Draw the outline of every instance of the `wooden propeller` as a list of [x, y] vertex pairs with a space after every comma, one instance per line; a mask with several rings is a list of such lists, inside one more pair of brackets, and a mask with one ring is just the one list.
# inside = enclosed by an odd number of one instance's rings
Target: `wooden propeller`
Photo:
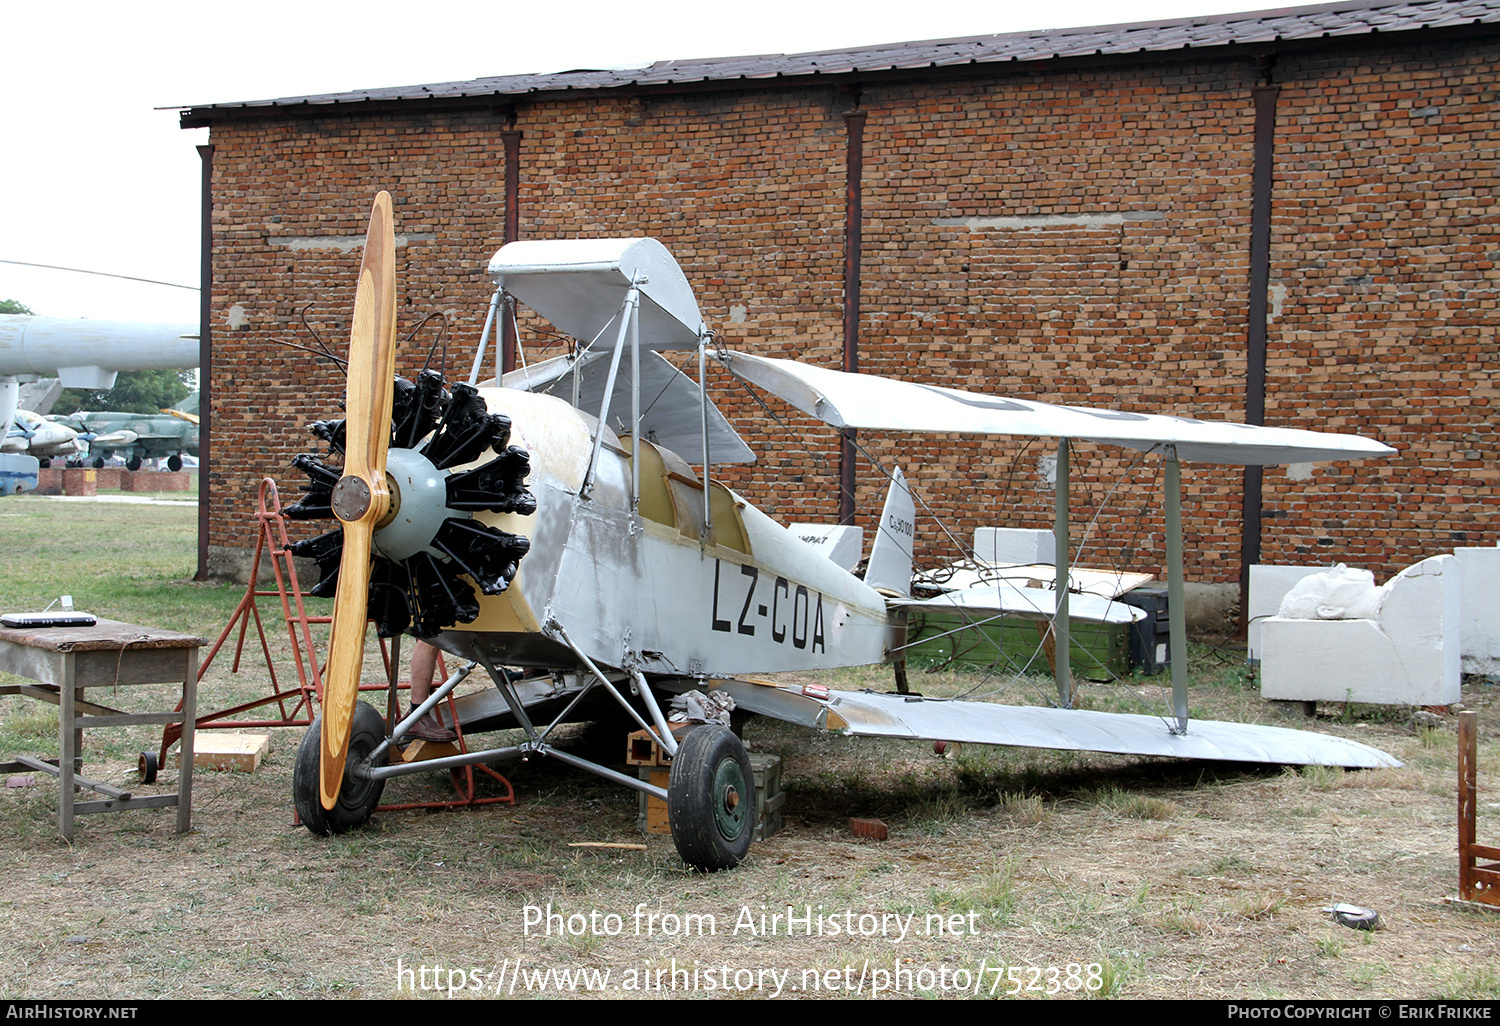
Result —
[[346, 391], [346, 437], [343, 474], [332, 490], [332, 509], [342, 524], [343, 541], [327, 668], [323, 681], [319, 800], [325, 809], [334, 809], [342, 782], [361, 676], [374, 530], [391, 505], [385, 467], [391, 428], [395, 348], [396, 297], [392, 203], [387, 191], [377, 194], [371, 213], [357, 291], [351, 332]]

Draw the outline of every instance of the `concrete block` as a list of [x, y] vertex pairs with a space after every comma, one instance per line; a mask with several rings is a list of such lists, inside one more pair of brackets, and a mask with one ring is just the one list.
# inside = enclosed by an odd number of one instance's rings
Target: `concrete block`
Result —
[[1462, 671], [1466, 673], [1489, 674], [1500, 673], [1500, 547], [1485, 548], [1457, 548], [1454, 554], [1459, 563], [1460, 589], [1460, 646]]
[[1246, 613], [1247, 623], [1247, 657], [1252, 663], [1260, 660], [1261, 623], [1265, 619], [1276, 616], [1283, 599], [1293, 586], [1305, 577], [1324, 571], [1327, 567], [1280, 566], [1257, 564], [1250, 567]]
[[863, 556], [863, 529], [852, 525], [831, 525], [795, 523], [788, 525], [789, 530], [800, 540], [809, 545], [842, 568], [853, 571]]
[[1273, 616], [1261, 622], [1261, 692], [1265, 700], [1354, 702], [1403, 705], [1450, 705], [1460, 700], [1459, 616], [1460, 588], [1457, 558], [1447, 555], [1422, 560], [1393, 577], [1376, 620], [1292, 620]]
[[981, 527], [975, 529], [974, 544], [974, 558], [982, 562], [1005, 563], [1026, 565], [1036, 563], [1050, 564], [1055, 563], [1056, 544], [1053, 530]]

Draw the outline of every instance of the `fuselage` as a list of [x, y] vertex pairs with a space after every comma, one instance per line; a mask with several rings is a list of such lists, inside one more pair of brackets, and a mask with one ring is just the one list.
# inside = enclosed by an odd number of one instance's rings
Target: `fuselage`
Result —
[[712, 482], [706, 488], [682, 457], [648, 443], [641, 445], [640, 496], [631, 502], [634, 443], [606, 430], [596, 473], [586, 486], [593, 420], [560, 399], [511, 389], [481, 390], [490, 410], [511, 417], [511, 442], [531, 453], [530, 488], [538, 501], [535, 514], [477, 514], [480, 522], [530, 539], [531, 545], [509, 590], [481, 598], [479, 618], [445, 632], [439, 644], [458, 652], [478, 644], [498, 663], [556, 667], [578, 662], [562, 635], [602, 668], [637, 668], [645, 674], [729, 675], [862, 665], [884, 660], [894, 643], [885, 603], [879, 593], [802, 542], [729, 489]]
[[50, 421], [32, 411], [20, 410], [16, 414], [17, 429], [5, 436], [0, 452], [27, 453], [33, 456], [46, 458], [72, 455], [81, 451], [81, 447], [77, 440], [77, 432], [63, 424]]

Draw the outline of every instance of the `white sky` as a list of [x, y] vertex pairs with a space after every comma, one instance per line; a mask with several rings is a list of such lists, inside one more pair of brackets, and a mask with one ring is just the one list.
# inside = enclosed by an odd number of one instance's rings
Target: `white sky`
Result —
[[[194, 146], [208, 141], [209, 130], [179, 130], [173, 107], [575, 68], [627, 66], [659, 60], [818, 50], [877, 43], [1057, 27], [1120, 23], [1277, 7], [1254, 0], [1053, 0], [1049, 3], [861, 0], [848, 4], [769, 0], [743, 5], [690, 0], [457, 3], [445, 0], [329, 4], [324, 0], [265, 0], [235, 4], [172, 0], [52, 3], [29, 0], [7, 7], [0, 91], [6, 144], [0, 166], [0, 260], [57, 265], [196, 286], [199, 262], [200, 162]], [[0, 263], [0, 299], [18, 299], [41, 315], [196, 323], [196, 291]]]

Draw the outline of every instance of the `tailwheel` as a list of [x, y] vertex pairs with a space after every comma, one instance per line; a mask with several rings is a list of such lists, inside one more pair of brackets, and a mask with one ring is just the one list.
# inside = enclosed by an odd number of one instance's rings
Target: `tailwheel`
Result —
[[685, 862], [707, 873], [736, 867], [747, 854], [758, 817], [753, 771], [742, 743], [728, 728], [711, 724], [698, 727], [686, 735], [672, 761], [668, 791], [668, 819], [675, 846]]
[[373, 780], [359, 775], [356, 768], [385, 740], [385, 724], [379, 713], [367, 703], [360, 702], [355, 707], [349, 744], [337, 800], [332, 809], [325, 809], [319, 798], [322, 716], [317, 718], [304, 736], [298, 751], [293, 774], [293, 793], [295, 809], [301, 822], [313, 833], [323, 835], [342, 833], [363, 826], [378, 805], [384, 786], [384, 780]]

